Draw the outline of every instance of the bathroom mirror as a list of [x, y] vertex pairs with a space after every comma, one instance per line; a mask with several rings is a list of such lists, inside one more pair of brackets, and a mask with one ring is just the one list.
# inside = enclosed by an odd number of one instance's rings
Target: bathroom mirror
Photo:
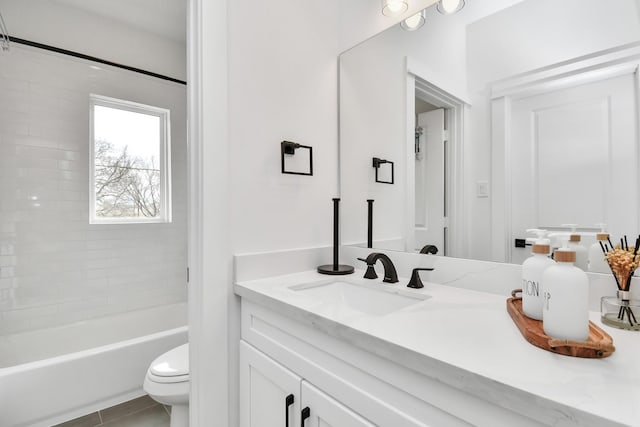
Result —
[[[342, 243], [367, 246], [367, 199], [373, 199], [373, 248], [418, 252], [427, 245], [436, 246], [438, 255], [519, 263], [531, 253], [529, 249], [515, 246], [515, 239], [528, 237], [526, 228], [567, 229], [563, 224], [576, 223], [586, 245], [593, 243], [597, 223], [606, 223], [612, 236], [638, 235], [638, 68], [640, 61], [640, 12], [637, 0], [606, 2], [595, 0], [499, 0], [493, 1], [467, 0], [465, 7], [455, 15], [441, 15], [434, 6], [426, 10], [425, 26], [410, 32], [397, 25], [340, 54], [340, 179], [342, 206]], [[376, 183], [372, 157], [394, 161], [395, 179], [393, 185]]]

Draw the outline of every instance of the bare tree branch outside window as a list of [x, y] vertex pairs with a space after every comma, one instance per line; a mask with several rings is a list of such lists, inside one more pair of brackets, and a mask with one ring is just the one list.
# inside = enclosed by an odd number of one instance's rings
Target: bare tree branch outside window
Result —
[[96, 202], [96, 217], [144, 217], [153, 218], [160, 216], [160, 170], [154, 157], [146, 158], [129, 155], [127, 146], [117, 151], [112, 143], [103, 139], [96, 139], [95, 144], [95, 180]]

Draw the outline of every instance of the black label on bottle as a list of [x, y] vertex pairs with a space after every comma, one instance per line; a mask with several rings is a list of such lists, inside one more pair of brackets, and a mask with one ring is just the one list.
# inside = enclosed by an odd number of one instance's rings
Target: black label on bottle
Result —
[[540, 295], [540, 287], [539, 282], [534, 281], [525, 279], [522, 279], [522, 285], [523, 293], [529, 296], [539, 297]]
[[543, 305], [543, 309], [548, 311], [549, 309], [549, 302], [551, 298], [551, 294], [548, 292], [544, 292], [544, 297], [543, 295], [544, 300]]

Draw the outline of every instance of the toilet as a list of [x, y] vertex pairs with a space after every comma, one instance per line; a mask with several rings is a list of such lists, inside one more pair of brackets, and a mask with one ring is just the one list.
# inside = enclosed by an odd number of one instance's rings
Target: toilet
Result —
[[143, 387], [146, 393], [153, 399], [162, 404], [171, 406], [170, 427], [189, 427], [189, 348], [187, 343], [171, 350], [161, 355], [154, 360], [149, 367], [146, 374]]

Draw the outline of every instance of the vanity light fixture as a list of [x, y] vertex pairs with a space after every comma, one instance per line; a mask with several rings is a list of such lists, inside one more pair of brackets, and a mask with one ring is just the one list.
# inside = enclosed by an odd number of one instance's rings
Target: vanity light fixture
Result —
[[445, 15], [453, 14], [459, 12], [465, 5], [465, 0], [440, 0], [437, 5], [437, 11]]
[[405, 12], [408, 8], [408, 4], [407, 0], [382, 0], [382, 14], [389, 17], [399, 15]]
[[424, 25], [426, 17], [426, 9], [424, 9], [418, 13], [407, 18], [401, 22], [401, 26], [404, 30], [409, 31], [414, 31], [420, 28]]

